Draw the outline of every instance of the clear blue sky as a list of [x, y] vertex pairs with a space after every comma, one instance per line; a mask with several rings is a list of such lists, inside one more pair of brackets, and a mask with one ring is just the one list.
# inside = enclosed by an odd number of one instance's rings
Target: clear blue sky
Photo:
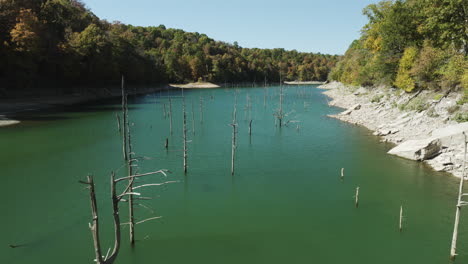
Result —
[[362, 14], [362, 9], [369, 4], [379, 2], [375, 0], [233, 0], [89, 0], [82, 0], [99, 18], [111, 21], [119, 21], [123, 23], [142, 26], [157, 26], [162, 24], [168, 27], [182, 29], [186, 31], [203, 33], [214, 39], [232, 43], [236, 40], [241, 47], [276, 48], [295, 49], [299, 51], [335, 54], [343, 54], [353, 40], [358, 38], [360, 29], [368, 21]]

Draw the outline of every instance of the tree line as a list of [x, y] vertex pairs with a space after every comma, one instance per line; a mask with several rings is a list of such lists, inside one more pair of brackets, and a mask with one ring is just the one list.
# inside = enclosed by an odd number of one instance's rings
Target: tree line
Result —
[[134, 84], [146, 84], [195, 81], [228, 82], [277, 82], [281, 80], [325, 80], [338, 59], [338, 55], [329, 55], [274, 49], [242, 48], [236, 42], [232, 44], [211, 39], [204, 34], [187, 32], [178, 29], [166, 28], [162, 25], [155, 27], [143, 27], [102, 20], [95, 15], [79, 0], [1, 0], [0, 8], [0, 81], [7, 90], [42, 89], [49, 87], [59, 87], [63, 93], [75, 85], [101, 85], [118, 83], [123, 73], [128, 82]]
[[363, 11], [370, 21], [361, 29], [361, 37], [350, 45], [343, 58], [331, 72], [329, 78], [331, 80], [336, 80], [347, 84], [368, 86], [383, 85], [395, 86], [409, 92], [422, 89], [465, 89], [465, 100], [468, 101], [468, 2], [464, 0], [398, 0], [396, 1], [383, 1], [367, 6]]

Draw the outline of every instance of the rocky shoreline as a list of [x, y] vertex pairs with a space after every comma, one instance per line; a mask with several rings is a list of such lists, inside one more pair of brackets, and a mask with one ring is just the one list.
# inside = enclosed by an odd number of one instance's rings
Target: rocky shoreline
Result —
[[382, 137], [382, 141], [394, 143], [398, 145], [388, 153], [409, 159], [426, 162], [437, 171], [446, 171], [458, 177], [462, 176], [465, 156], [464, 151], [464, 138], [463, 131], [468, 136], [468, 122], [458, 122], [468, 111], [468, 104], [458, 105], [457, 101], [462, 97], [461, 93], [453, 92], [440, 94], [435, 92], [423, 91], [413, 94], [409, 94], [395, 88], [380, 87], [370, 88], [346, 86], [338, 82], [332, 82], [318, 87], [327, 90], [323, 93], [332, 99], [328, 104], [346, 109], [341, 113], [330, 117], [354, 124], [364, 126], [373, 131], [374, 135]]

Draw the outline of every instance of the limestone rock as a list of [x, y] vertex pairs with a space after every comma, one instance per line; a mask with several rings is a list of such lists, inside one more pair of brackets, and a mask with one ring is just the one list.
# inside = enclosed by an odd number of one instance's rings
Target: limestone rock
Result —
[[441, 149], [441, 143], [439, 139], [435, 138], [425, 138], [427, 139], [415, 140], [409, 140], [404, 142], [392, 149], [387, 153], [395, 155], [408, 159], [422, 161], [433, 157], [440, 153]]

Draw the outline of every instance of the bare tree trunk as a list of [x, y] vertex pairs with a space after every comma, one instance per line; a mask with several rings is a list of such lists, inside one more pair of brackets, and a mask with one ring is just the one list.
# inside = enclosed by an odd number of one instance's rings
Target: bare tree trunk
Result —
[[184, 173], [187, 173], [187, 136], [186, 119], [185, 100], [184, 96], [183, 99], [183, 105], [182, 103], [183, 109], [183, 139], [184, 143], [183, 162]]
[[168, 138], [166, 138], [165, 143], [165, 148], [167, 151], [168, 147], [168, 143], [169, 145]]
[[234, 175], [235, 169], [235, 162], [236, 144], [236, 138], [237, 116], [236, 118], [237, 110], [237, 98], [236, 101], [234, 105], [233, 118], [233, 123], [230, 125], [233, 127], [232, 140], [232, 148], [231, 167], [231, 175]]
[[283, 111], [283, 88], [281, 83], [280, 86], [280, 102], [279, 119], [279, 125], [280, 129], [282, 127]]
[[195, 126], [194, 111], [194, 107], [193, 100], [191, 104], [192, 110], [192, 132], [194, 136], [195, 134]]
[[343, 180], [344, 178], [344, 168], [342, 168], [341, 171], [341, 175], [340, 179]]
[[118, 114], [116, 112], [116, 116], [118, 128], [118, 132], [121, 133], [120, 120], [120, 118]]
[[100, 264], [103, 263], [100, 244], [99, 230], [99, 226], [98, 211], [95, 193], [95, 189], [94, 185], [93, 176], [89, 175], [88, 174], [87, 178], [89, 186], [92, 216], [93, 221], [92, 222], [92, 226], [90, 223], [90, 228], [92, 233], [94, 245], [96, 261], [96, 263]]
[[[135, 226], [134, 217], [134, 211], [133, 196], [131, 193], [128, 198], [129, 212], [129, 228], [130, 242], [133, 247], [134, 243], [134, 231], [134, 224]], [[129, 124], [127, 124], [128, 138], [129, 159], [128, 162], [128, 174], [129, 176], [133, 175], [133, 159], [131, 137], [131, 133]], [[134, 178], [130, 178], [129, 181], [129, 192], [132, 193], [133, 191], [133, 184]], [[127, 116], [127, 120], [128, 122], [128, 118]]]
[[452, 260], [455, 259], [456, 255], [457, 240], [458, 232], [458, 227], [460, 218], [461, 206], [462, 206], [467, 203], [462, 201], [463, 193], [463, 188], [465, 177], [466, 162], [467, 148], [467, 140], [466, 135], [463, 131], [464, 139], [464, 147], [465, 151], [464, 154], [464, 158], [463, 171], [460, 179], [459, 188], [458, 198], [456, 207], [456, 211], [452, 241], [451, 246], [450, 257]]
[[111, 194], [113, 209], [114, 231], [115, 240], [114, 243], [114, 248], [111, 255], [104, 258], [103, 259], [100, 243], [99, 228], [98, 211], [95, 192], [95, 187], [94, 182], [92, 176], [88, 176], [86, 184], [87, 184], [90, 191], [91, 210], [92, 210], [93, 223], [90, 227], [93, 237], [93, 241], [95, 252], [96, 257], [95, 262], [99, 264], [112, 264], [115, 260], [119, 251], [120, 247], [121, 234], [120, 231], [120, 221], [118, 204], [119, 200], [116, 195], [115, 180], [114, 181], [115, 175], [112, 171], [111, 180]]
[[403, 208], [404, 207], [400, 206], [400, 210], [399, 225], [399, 231], [402, 232], [403, 227], [402, 222], [403, 224]]
[[252, 121], [254, 120], [250, 120], [249, 125], [249, 136], [251, 136], [252, 132]]
[[172, 135], [173, 132], [172, 127], [172, 101], [170, 97], [169, 100], [169, 109], [170, 125], [170, 134]]
[[123, 133], [122, 137], [123, 141], [123, 155], [125, 162], [128, 159], [127, 154], [126, 129], [127, 122], [126, 117], [127, 119], [126, 110], [127, 110], [126, 107], [127, 102], [126, 101], [126, 96], [124, 84], [124, 76], [122, 75], [122, 106], [123, 124]]
[[359, 187], [356, 188], [355, 201], [355, 207], [358, 208], [359, 204]]
[[200, 101], [200, 124], [203, 124], [203, 101], [201, 96], [199, 97]]

